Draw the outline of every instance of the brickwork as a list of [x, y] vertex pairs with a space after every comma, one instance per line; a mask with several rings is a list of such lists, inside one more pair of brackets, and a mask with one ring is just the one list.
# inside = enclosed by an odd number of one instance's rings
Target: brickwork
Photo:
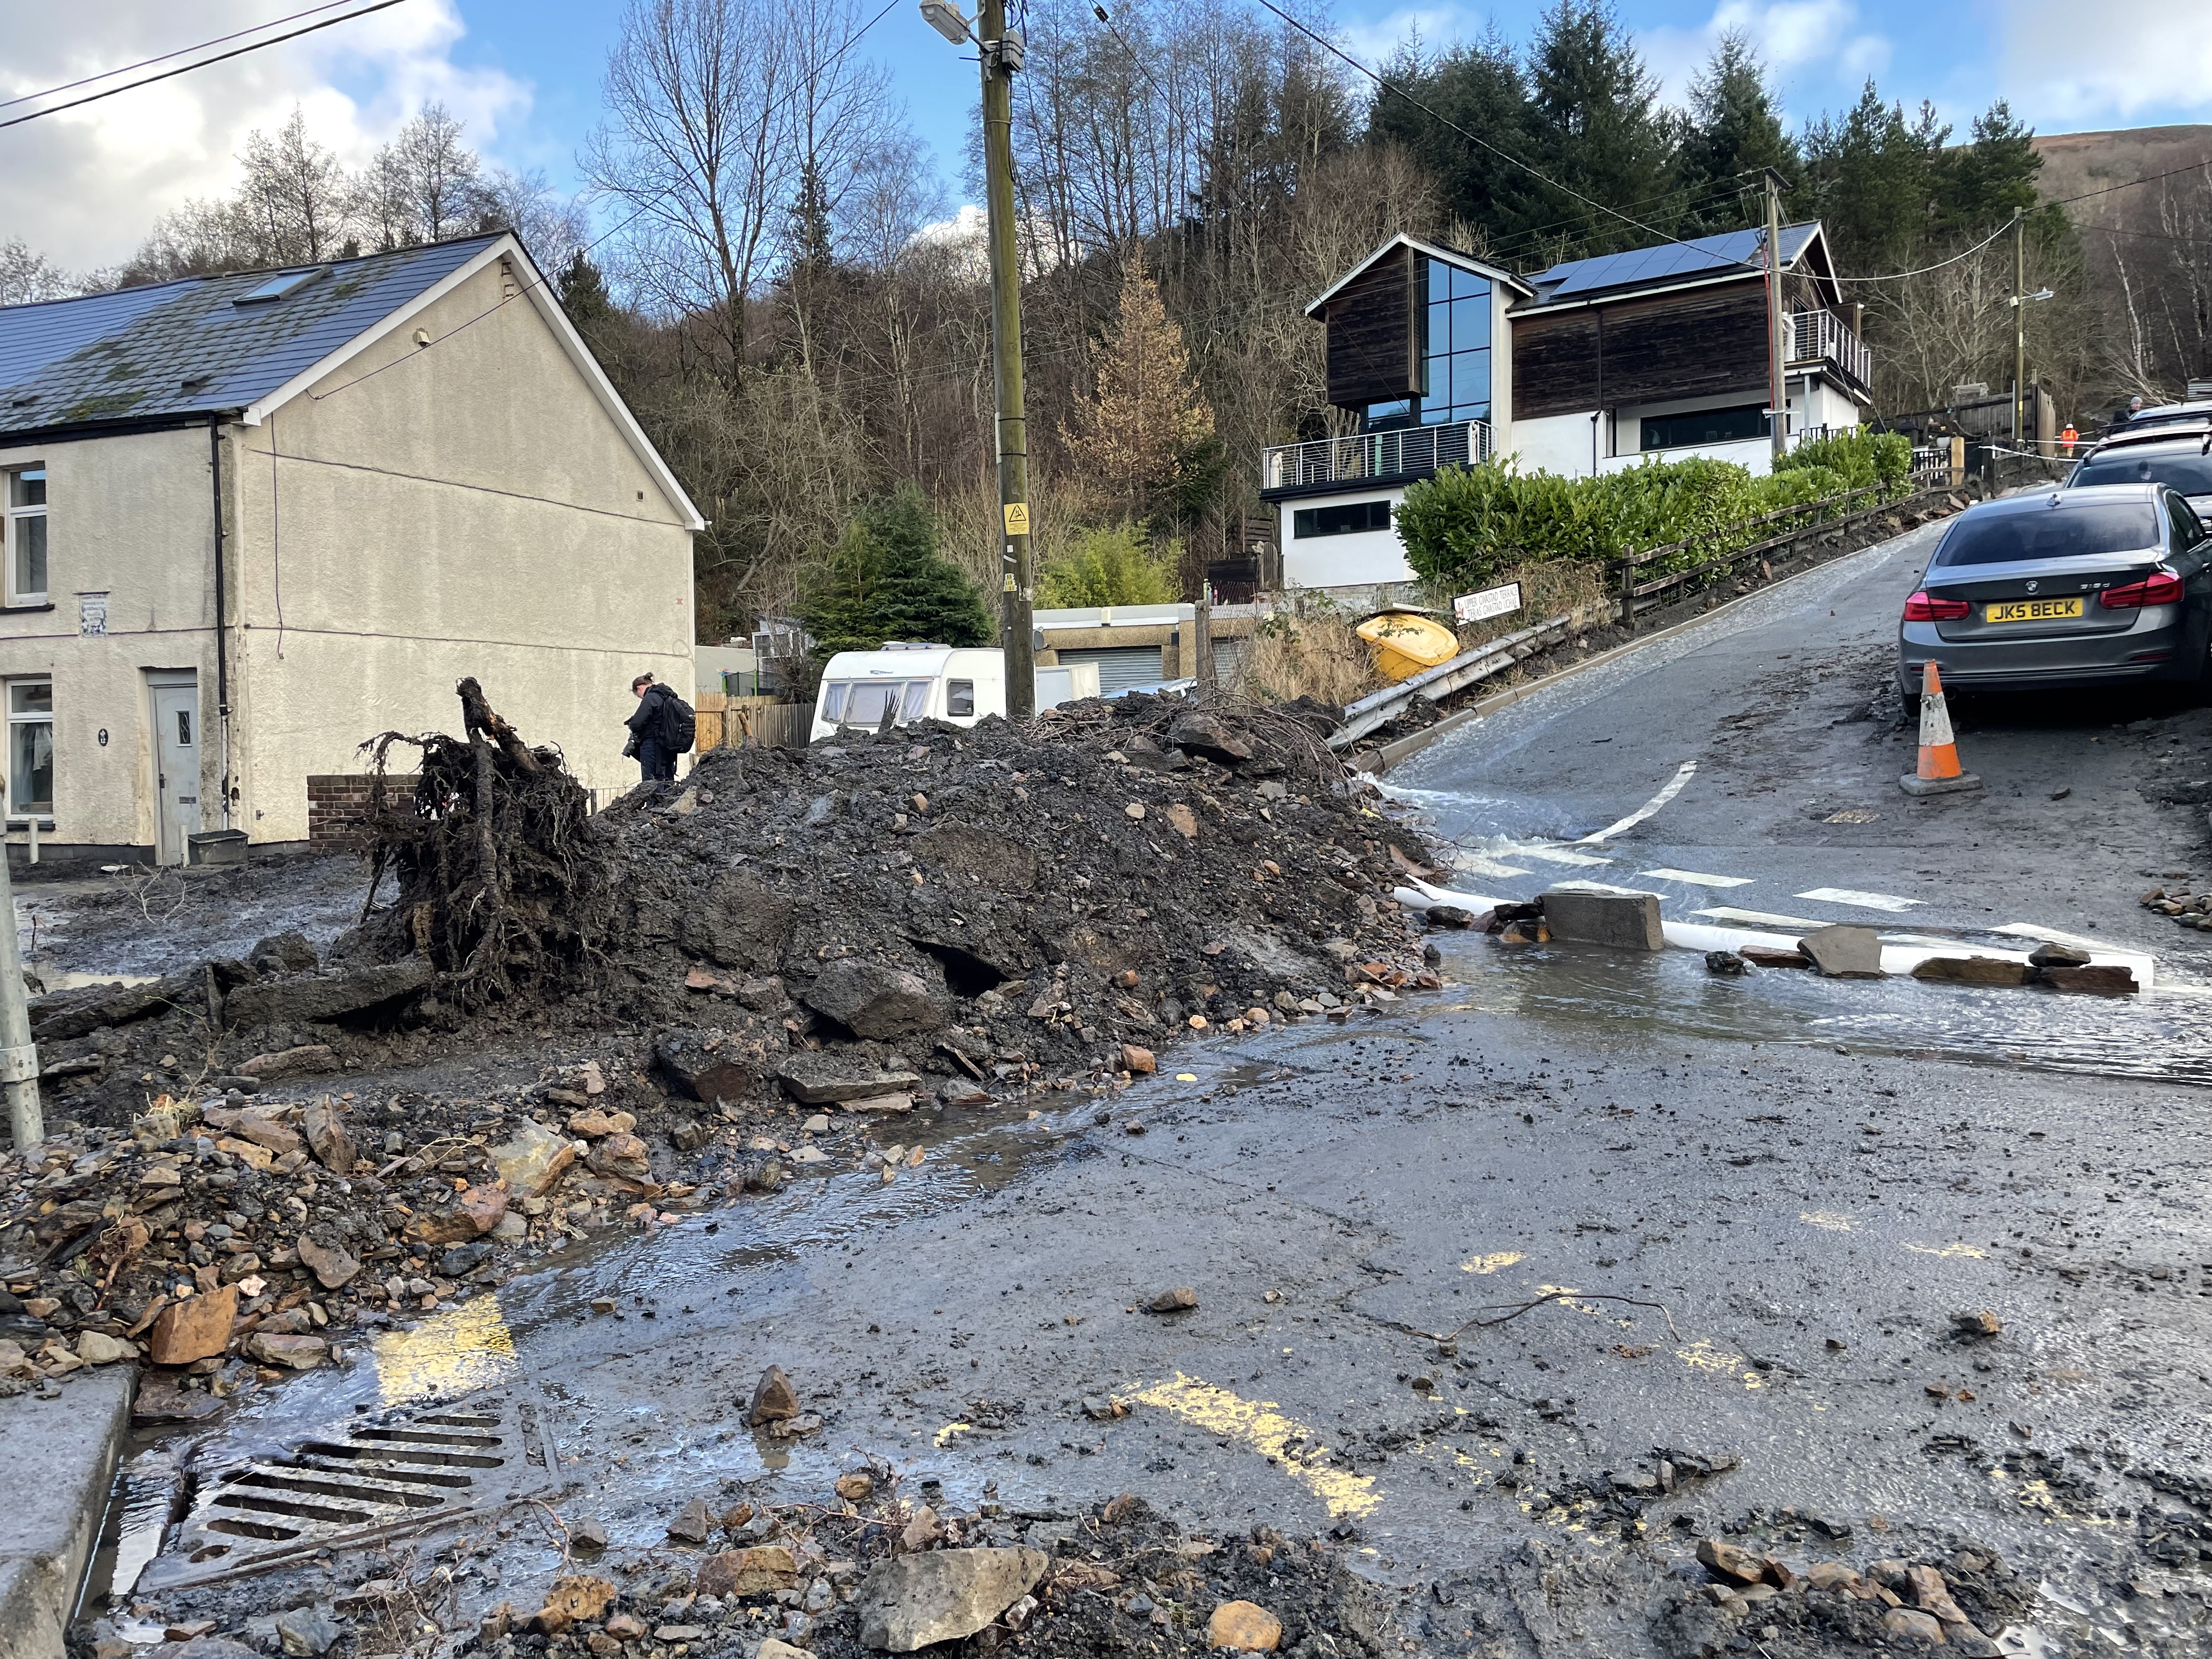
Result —
[[[370, 775], [323, 775], [307, 778], [310, 845], [337, 849], [359, 846], [376, 780]], [[418, 781], [412, 776], [392, 776], [383, 780], [389, 800], [402, 801], [410, 798]]]

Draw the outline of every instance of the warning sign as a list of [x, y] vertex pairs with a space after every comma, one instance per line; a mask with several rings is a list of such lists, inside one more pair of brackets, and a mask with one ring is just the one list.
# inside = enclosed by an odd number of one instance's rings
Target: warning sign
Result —
[[1006, 503], [1003, 508], [1006, 533], [1010, 536], [1030, 534], [1030, 512], [1026, 502]]

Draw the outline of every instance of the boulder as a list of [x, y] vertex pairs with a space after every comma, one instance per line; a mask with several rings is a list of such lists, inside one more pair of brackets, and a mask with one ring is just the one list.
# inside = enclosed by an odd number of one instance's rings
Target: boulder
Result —
[[935, 1551], [895, 1557], [878, 1564], [862, 1580], [856, 1600], [860, 1640], [867, 1647], [896, 1653], [911, 1653], [929, 1645], [975, 1635], [1031, 1589], [1042, 1577], [1050, 1560], [1042, 1550], [1013, 1547], [980, 1547]]
[[1152, 1050], [1136, 1044], [1124, 1043], [1121, 1049], [1123, 1068], [1134, 1075], [1150, 1074], [1157, 1072], [1157, 1060]]
[[489, 1149], [498, 1176], [513, 1194], [526, 1198], [541, 1197], [551, 1189], [577, 1156], [575, 1143], [531, 1119], [522, 1120], [512, 1140]]
[[793, 1384], [779, 1366], [771, 1364], [764, 1370], [749, 1401], [745, 1419], [748, 1425], [756, 1426], [772, 1421], [793, 1419], [799, 1414], [799, 1404]]
[[2059, 990], [2087, 994], [2118, 995], [2133, 994], [2140, 988], [2130, 967], [2123, 964], [2100, 964], [2086, 966], [2053, 966], [2040, 969], [2042, 980]]
[[643, 1140], [634, 1134], [618, 1132], [604, 1136], [592, 1146], [586, 1162], [593, 1172], [607, 1177], [641, 1182], [651, 1180], [649, 1152]]
[[1169, 729], [1166, 741], [1178, 747], [1219, 759], [1239, 761], [1252, 759], [1258, 750], [1251, 738], [1219, 716], [1203, 712], [1195, 712], [1181, 716]]
[[778, 1063], [777, 1076], [786, 1091], [795, 1100], [806, 1104], [828, 1104], [893, 1092], [916, 1091], [922, 1079], [913, 1072], [855, 1069], [849, 1061], [828, 1052], [801, 1052], [793, 1053]]
[[266, 1082], [296, 1074], [336, 1070], [337, 1064], [334, 1050], [327, 1044], [306, 1044], [255, 1055], [239, 1064], [238, 1072]]
[[407, 1229], [408, 1237], [425, 1243], [447, 1245], [465, 1243], [490, 1231], [506, 1214], [510, 1200], [510, 1189], [504, 1179], [472, 1187], [456, 1195], [452, 1208], [419, 1213], [411, 1219]]
[[1261, 1653], [1273, 1652], [1279, 1647], [1284, 1629], [1279, 1620], [1256, 1603], [1241, 1600], [1221, 1603], [1210, 1615], [1206, 1628], [1206, 1644], [1209, 1649]]
[[609, 1579], [591, 1575], [566, 1575], [555, 1580], [540, 1610], [532, 1617], [532, 1626], [541, 1634], [559, 1635], [580, 1622], [594, 1621], [604, 1618], [617, 1597], [617, 1586]]
[[801, 999], [811, 1008], [865, 1039], [889, 1040], [938, 1031], [949, 1021], [948, 1006], [918, 975], [890, 965], [858, 957], [844, 957], [827, 964]]
[[267, 1334], [257, 1331], [247, 1337], [243, 1346], [244, 1353], [264, 1364], [303, 1370], [317, 1368], [328, 1355], [329, 1345], [326, 1339], [307, 1335]]
[[1553, 939], [1631, 950], [1657, 951], [1664, 947], [1659, 899], [1655, 894], [1593, 891], [1557, 888], [1541, 895], [1542, 918]]
[[2028, 959], [2031, 965], [2039, 968], [2088, 966], [2091, 962], [2091, 952], [2081, 947], [2046, 941], [2031, 952]]
[[102, 1365], [137, 1358], [137, 1349], [131, 1342], [98, 1332], [84, 1331], [78, 1335], [75, 1352], [77, 1358], [90, 1365]]
[[1871, 980], [1885, 976], [1881, 960], [1881, 948], [1876, 930], [1864, 926], [1845, 924], [1826, 927], [1805, 936], [1799, 945], [1823, 976]]
[[1705, 952], [1705, 961], [1709, 972], [1720, 975], [1741, 976], [1746, 971], [1747, 964], [1746, 958], [1735, 951], [1726, 950], [1716, 950]]
[[713, 1029], [678, 1030], [662, 1036], [654, 1045], [654, 1062], [674, 1091], [708, 1103], [742, 1101], [772, 1073], [768, 1049], [763, 1040], [744, 1033]]
[[149, 1357], [159, 1365], [180, 1366], [221, 1355], [227, 1349], [231, 1328], [235, 1319], [240, 1291], [234, 1284], [170, 1304], [156, 1319], [149, 1334]]
[[230, 993], [224, 1004], [225, 1023], [234, 1029], [332, 1019], [365, 1012], [422, 991], [430, 984], [433, 972], [428, 962], [417, 957], [401, 963], [358, 969], [337, 974], [288, 978], [243, 985]]
[[307, 1233], [301, 1234], [296, 1247], [301, 1263], [312, 1272], [324, 1289], [335, 1291], [349, 1282], [361, 1271], [362, 1262], [341, 1243], [322, 1244]]
[[1766, 1562], [1763, 1557], [1720, 1539], [1708, 1536], [1700, 1540], [1696, 1549], [1697, 1559], [1719, 1577], [1741, 1584], [1759, 1583], [1766, 1575]]
[[1911, 973], [1917, 980], [1969, 985], [2011, 987], [2027, 984], [2030, 973], [2028, 964], [2010, 959], [1970, 956], [1956, 957], [1929, 957], [1916, 964]]

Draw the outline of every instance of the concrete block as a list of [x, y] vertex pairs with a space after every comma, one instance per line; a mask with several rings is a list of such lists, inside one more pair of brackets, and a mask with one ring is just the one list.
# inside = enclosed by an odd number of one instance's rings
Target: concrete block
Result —
[[1664, 948], [1659, 898], [1655, 894], [1553, 890], [1541, 896], [1544, 920], [1555, 940], [1597, 944], [1615, 948], [1657, 951]]
[[1880, 937], [1872, 927], [1853, 925], [1837, 925], [1822, 928], [1801, 939], [1800, 946], [1822, 975], [1847, 978], [1883, 978]]
[[0, 1659], [50, 1659], [64, 1651], [64, 1631], [96, 1539], [129, 1418], [137, 1368], [121, 1366], [72, 1380], [51, 1401], [27, 1394], [0, 1401], [0, 1470], [4, 1470], [8, 1502], [0, 1508]]

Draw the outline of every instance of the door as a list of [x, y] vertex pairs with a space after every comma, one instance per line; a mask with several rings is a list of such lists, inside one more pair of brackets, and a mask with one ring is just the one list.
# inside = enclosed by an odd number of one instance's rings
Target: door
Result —
[[200, 830], [199, 706], [196, 678], [169, 677], [151, 685], [155, 738], [157, 861], [164, 866], [185, 863], [189, 836]]

